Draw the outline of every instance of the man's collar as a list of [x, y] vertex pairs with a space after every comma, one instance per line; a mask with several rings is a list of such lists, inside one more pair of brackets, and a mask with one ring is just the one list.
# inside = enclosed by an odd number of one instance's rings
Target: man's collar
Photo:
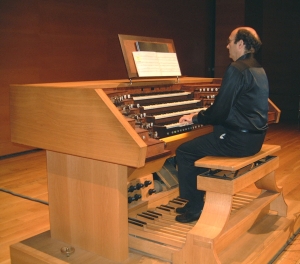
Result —
[[240, 60], [248, 59], [249, 58], [253, 57], [253, 53], [248, 52], [248, 53], [245, 54], [238, 58], [237, 61]]

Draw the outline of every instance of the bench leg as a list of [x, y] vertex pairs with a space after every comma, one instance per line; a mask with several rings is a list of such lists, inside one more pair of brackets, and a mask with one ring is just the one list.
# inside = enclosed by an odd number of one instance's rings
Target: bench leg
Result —
[[206, 263], [214, 264], [220, 262], [215, 250], [215, 239], [219, 236], [228, 220], [230, 215], [232, 203], [232, 195], [212, 192], [206, 192], [205, 204], [200, 218], [191, 231], [187, 234], [187, 238], [186, 243], [183, 249], [179, 252], [174, 254], [173, 263], [176, 264], [187, 263], [185, 264]]
[[277, 186], [275, 175], [275, 172], [273, 171], [266, 175], [262, 178], [255, 182], [255, 184], [257, 188], [272, 191], [277, 192], [281, 192], [282, 190], [282, 188]]
[[266, 190], [280, 193], [280, 194], [270, 205], [270, 209], [276, 211], [277, 211], [279, 216], [284, 216], [284, 218], [287, 214], [287, 205], [285, 202], [282, 192], [282, 187], [277, 186], [275, 175], [274, 171], [265, 176], [259, 180], [255, 182], [255, 184], [257, 188]]
[[283, 196], [283, 195], [282, 191], [279, 196], [272, 202], [270, 204], [270, 210], [277, 211], [279, 216], [287, 217], [287, 209], [288, 208]]

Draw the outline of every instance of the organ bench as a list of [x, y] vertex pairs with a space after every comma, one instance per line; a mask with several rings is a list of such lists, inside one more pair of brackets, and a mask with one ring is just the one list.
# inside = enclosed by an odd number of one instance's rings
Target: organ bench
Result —
[[[264, 216], [269, 213], [269, 210], [276, 211], [278, 216], [286, 216], [287, 210], [287, 206], [282, 195], [282, 189], [277, 186], [275, 178], [275, 170], [279, 164], [278, 157], [270, 156], [275, 152], [280, 150], [280, 146], [264, 144], [260, 152], [253, 156], [240, 158], [226, 157], [214, 157], [208, 156], [196, 161], [194, 166], [209, 168], [208, 172], [198, 176], [197, 189], [206, 191], [205, 204], [200, 218], [192, 230], [188, 233], [185, 248], [175, 259], [174, 263], [180, 263], [184, 260], [188, 263], [226, 263], [226, 259], [220, 260], [220, 252], [230, 245], [247, 231]], [[233, 197], [253, 183], [261, 192], [251, 203], [243, 208], [234, 212], [233, 203]]]

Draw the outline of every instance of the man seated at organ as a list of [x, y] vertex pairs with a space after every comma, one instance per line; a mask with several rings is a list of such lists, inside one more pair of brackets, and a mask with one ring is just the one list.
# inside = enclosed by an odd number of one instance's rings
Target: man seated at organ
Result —
[[222, 156], [243, 157], [253, 155], [260, 151], [262, 145], [266, 134], [268, 118], [268, 106], [269, 88], [267, 76], [264, 70], [254, 57], [254, 54], [258, 51], [262, 44], [258, 35], [254, 29], [249, 27], [240, 27], [233, 30], [228, 39], [227, 49], [229, 50], [229, 56], [233, 61], [228, 67], [223, 77], [222, 84], [216, 97], [213, 105], [206, 110], [182, 116], [179, 121], [180, 122], [208, 125], [213, 125], [213, 132], [196, 138], [180, 145], [176, 151], [176, 159], [178, 167], [178, 176], [180, 197], [189, 201], [184, 207], [176, 209], [177, 214], [176, 221], [185, 223], [195, 221], [200, 217], [204, 204], [204, 191], [197, 190], [197, 176], [208, 169], [195, 167], [194, 162], [199, 159], [206, 156]]

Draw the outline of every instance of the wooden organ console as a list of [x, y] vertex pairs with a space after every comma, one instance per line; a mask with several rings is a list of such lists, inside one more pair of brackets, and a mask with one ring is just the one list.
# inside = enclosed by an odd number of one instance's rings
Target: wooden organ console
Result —
[[[179, 81], [175, 78], [162, 78], [158, 79], [95, 81], [60, 83], [12, 85], [10, 90], [11, 122], [11, 137], [13, 142], [47, 150], [47, 164], [50, 223], [50, 235], [42, 235], [11, 246], [11, 263], [47, 263], [90, 263], [99, 259], [99, 263], [106, 263], [104, 259], [118, 263], [128, 263], [129, 249], [148, 252], [147, 248], [142, 249], [137, 237], [142, 237], [143, 220], [146, 216], [150, 222], [158, 221], [161, 228], [157, 230], [157, 225], [150, 227], [155, 230], [148, 240], [156, 240], [160, 245], [153, 249], [161, 252], [156, 257], [166, 259], [166, 255], [171, 256], [167, 263], [172, 262], [172, 253], [184, 247], [186, 237], [194, 225], [189, 224], [185, 225], [174, 222], [174, 207], [182, 205], [186, 202], [178, 199], [178, 188], [171, 188], [155, 194], [155, 188], [153, 182], [153, 173], [160, 171], [167, 159], [174, 156], [176, 148], [182, 143], [212, 131], [212, 126], [188, 125], [177, 124], [179, 117], [185, 113], [196, 112], [211, 105], [221, 83], [221, 79], [211, 78], [202, 78], [182, 77]], [[278, 122], [280, 111], [269, 100], [270, 106], [269, 123]], [[76, 248], [74, 254], [67, 256], [52, 252], [60, 251], [60, 247], [70, 247]], [[174, 236], [174, 228], [165, 227], [165, 221], [172, 221], [179, 235]], [[158, 212], [150, 211], [153, 206], [158, 206]], [[166, 219], [161, 219], [160, 211], [164, 213]], [[133, 40], [129, 37], [127, 49]], [[173, 263], [180, 264], [182, 259], [178, 262], [175, 257]], [[165, 232], [166, 236], [161, 236], [159, 232]], [[132, 224], [139, 228], [132, 229]], [[135, 214], [143, 214], [137, 218]], [[141, 213], [146, 209], [147, 213]]]

